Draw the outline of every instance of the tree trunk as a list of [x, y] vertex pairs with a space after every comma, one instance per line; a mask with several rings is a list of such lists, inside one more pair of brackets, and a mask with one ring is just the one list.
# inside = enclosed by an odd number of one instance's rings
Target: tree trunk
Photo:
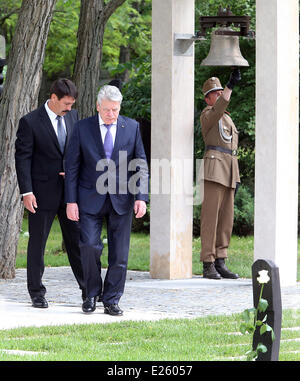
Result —
[[[122, 45], [121, 47], [120, 45], [119, 63], [121, 64], [126, 63], [130, 61], [130, 48]], [[130, 73], [128, 69], [125, 70], [119, 75], [116, 77], [119, 79], [124, 83], [128, 82]]]
[[0, 169], [0, 278], [8, 279], [15, 277], [15, 262], [19, 236], [23, 215], [23, 208], [20, 197], [16, 176], [14, 154], [15, 150], [14, 145], [19, 119], [23, 116], [37, 107], [38, 97], [42, 74], [42, 67], [49, 28], [53, 13], [56, 0], [23, 0], [9, 56], [6, 80], [0, 102], [0, 150], [1, 154]]
[[111, 0], [104, 6], [104, 0], [81, 0], [81, 6], [79, 24], [77, 37], [78, 43], [73, 78], [79, 93], [76, 105], [80, 118], [85, 118], [93, 115], [96, 111], [96, 97], [99, 89], [101, 60], [102, 58], [103, 36], [106, 23], [115, 10], [125, 2], [125, 0]]

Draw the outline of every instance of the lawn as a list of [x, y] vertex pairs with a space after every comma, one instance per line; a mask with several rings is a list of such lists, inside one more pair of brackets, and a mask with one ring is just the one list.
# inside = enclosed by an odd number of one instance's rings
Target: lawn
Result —
[[[243, 278], [251, 278], [251, 267], [253, 263], [253, 251], [254, 243], [253, 236], [242, 237], [236, 236], [232, 236], [229, 252], [229, 258], [227, 262], [229, 268], [234, 272], [239, 274]], [[148, 234], [140, 233], [132, 233], [128, 267], [129, 270], [149, 271], [150, 259], [150, 238]], [[62, 237], [58, 221], [55, 218], [47, 243], [45, 253], [45, 262], [46, 266], [69, 266], [67, 256], [62, 250]], [[24, 218], [22, 230], [20, 237], [16, 265], [17, 269], [26, 267], [26, 255], [28, 236], [27, 219]], [[200, 254], [201, 245], [200, 238], [193, 238], [193, 274], [202, 274], [202, 264], [200, 261]], [[103, 267], [107, 267], [107, 245], [105, 245], [101, 260]], [[300, 265], [298, 265], [297, 280], [300, 281]], [[106, 233], [105, 228], [101, 236], [105, 239]], [[298, 253], [298, 264], [300, 261], [300, 250]], [[300, 247], [300, 239], [297, 246]]]
[[[136, 361], [246, 361], [246, 351], [251, 349], [252, 338], [249, 334], [243, 335], [239, 332], [242, 316], [242, 312], [237, 314], [189, 319], [164, 320], [151, 322], [121, 322], [109, 324], [93, 324], [35, 328], [33, 327], [8, 330], [0, 330], [0, 361]], [[281, 341], [279, 361], [300, 361], [299, 343], [300, 339], [300, 310], [283, 310]], [[229, 252], [229, 266], [232, 271], [239, 273], [241, 277], [250, 278], [253, 259], [253, 237], [241, 237], [233, 236]], [[134, 270], [149, 271], [149, 260], [150, 242], [149, 235], [141, 233], [132, 233], [130, 253], [128, 268]], [[62, 250], [62, 239], [58, 221], [55, 220], [46, 246], [45, 257], [46, 266], [64, 266], [69, 265], [66, 254]], [[16, 266], [18, 268], [26, 267], [26, 251], [28, 239], [27, 226], [27, 220], [24, 218], [22, 232], [20, 236]], [[199, 238], [193, 238], [193, 274], [202, 274], [202, 266], [199, 260], [199, 255], [201, 243]], [[102, 255], [102, 266], [107, 267], [107, 246]], [[106, 233], [104, 229], [102, 237], [105, 238]], [[298, 281], [300, 277], [298, 265]]]
[[[167, 319], [154, 322], [123, 322], [107, 324], [93, 324], [35, 328], [23, 328], [0, 331], [0, 360], [10, 361], [17, 360], [58, 361], [212, 361], [246, 361], [245, 353], [251, 349], [251, 338], [249, 334], [243, 335], [239, 333], [239, 326], [241, 322], [241, 313], [228, 316], [212, 316], [194, 319], [179, 319], [173, 320]], [[299, 347], [300, 333], [300, 311], [286, 310], [283, 313], [283, 321], [281, 339], [280, 361], [295, 361], [300, 359]], [[22, 351], [19, 355], [15, 351]]]

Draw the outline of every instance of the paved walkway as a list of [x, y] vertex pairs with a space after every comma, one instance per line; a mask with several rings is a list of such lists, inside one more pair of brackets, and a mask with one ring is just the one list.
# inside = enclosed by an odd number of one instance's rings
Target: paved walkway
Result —
[[[69, 266], [68, 267], [46, 268], [43, 278], [43, 282], [47, 289], [46, 297], [50, 307], [46, 309], [32, 308], [26, 285], [26, 269], [16, 270], [16, 278], [11, 280], [0, 279], [0, 329], [6, 329], [23, 326], [34, 326], [72, 324], [104, 323], [128, 320], [155, 320], [165, 318], [192, 318], [213, 315], [238, 313], [252, 306], [252, 282], [248, 279], [229, 280], [225, 279], [219, 280], [209, 280], [198, 276], [185, 280], [165, 280], [151, 279], [148, 272], [128, 271], [125, 292], [119, 304], [124, 311], [123, 317], [114, 317], [104, 314], [102, 303], [98, 303], [96, 311], [91, 314], [84, 314], [81, 309], [81, 293]], [[300, 308], [300, 282], [292, 287], [282, 287], [282, 305], [284, 309], [291, 308]]]

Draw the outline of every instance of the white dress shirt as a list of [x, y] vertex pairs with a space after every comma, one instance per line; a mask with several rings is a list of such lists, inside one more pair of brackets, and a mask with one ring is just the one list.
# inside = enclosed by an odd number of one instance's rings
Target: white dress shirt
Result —
[[[107, 131], [107, 127], [106, 129], [105, 124], [100, 115], [101, 114], [98, 114], [99, 118], [99, 122], [101, 135], [103, 144], [104, 144], [105, 138]], [[116, 133], [117, 129], [117, 122], [115, 122], [114, 124], [113, 122], [111, 129], [110, 127], [110, 131], [112, 136], [113, 142], [113, 146], [115, 142]]]
[[[58, 115], [49, 108], [48, 104], [49, 100], [47, 100], [45, 104], [45, 108], [47, 113], [49, 117], [53, 127], [56, 134], [57, 136], [57, 128], [58, 120], [56, 119]], [[64, 117], [62, 117], [62, 123], [65, 130], [66, 133], [66, 127]]]

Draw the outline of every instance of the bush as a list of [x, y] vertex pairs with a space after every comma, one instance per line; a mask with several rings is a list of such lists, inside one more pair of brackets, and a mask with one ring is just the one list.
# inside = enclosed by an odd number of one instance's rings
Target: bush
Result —
[[250, 191], [248, 187], [241, 185], [238, 190], [235, 198], [234, 213], [234, 220], [233, 233], [242, 236], [253, 234], [254, 230], [254, 198]]
[[201, 228], [201, 204], [199, 205], [194, 205], [193, 210], [193, 235], [194, 237], [198, 237], [200, 236]]
[[150, 233], [150, 203], [147, 203], [147, 211], [145, 215], [143, 217], [138, 219], [133, 215], [132, 226], [132, 232], [137, 232]]
[[[254, 199], [248, 187], [241, 185], [238, 190], [236, 195], [234, 209], [234, 218], [233, 233], [240, 236], [244, 236], [253, 234], [254, 230]], [[193, 211], [193, 234], [195, 237], [199, 237], [201, 228], [201, 205], [195, 205]]]

